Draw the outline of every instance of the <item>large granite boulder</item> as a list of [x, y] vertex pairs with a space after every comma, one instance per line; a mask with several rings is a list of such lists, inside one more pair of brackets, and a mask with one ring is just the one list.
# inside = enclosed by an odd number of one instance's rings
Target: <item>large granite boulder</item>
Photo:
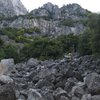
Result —
[[89, 92], [93, 94], [100, 94], [100, 75], [99, 75], [96, 73], [91, 73], [87, 75], [85, 80], [85, 84], [86, 84]]
[[14, 70], [14, 59], [3, 59], [2, 61], [1, 59], [0, 68], [0, 72], [1, 76], [3, 74], [10, 74], [10, 72]]
[[16, 100], [15, 91], [14, 91], [12, 86], [10, 84], [7, 84], [0, 86], [0, 100]]

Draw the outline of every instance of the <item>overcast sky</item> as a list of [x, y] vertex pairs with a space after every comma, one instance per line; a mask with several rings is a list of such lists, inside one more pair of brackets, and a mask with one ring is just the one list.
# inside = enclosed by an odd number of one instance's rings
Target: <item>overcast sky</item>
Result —
[[63, 4], [64, 5], [71, 3], [76, 3], [80, 4], [83, 8], [87, 9], [93, 12], [100, 12], [100, 0], [21, 0], [25, 7], [30, 11], [37, 8], [42, 6], [44, 4], [48, 2], [50, 2], [59, 6], [60, 8]]

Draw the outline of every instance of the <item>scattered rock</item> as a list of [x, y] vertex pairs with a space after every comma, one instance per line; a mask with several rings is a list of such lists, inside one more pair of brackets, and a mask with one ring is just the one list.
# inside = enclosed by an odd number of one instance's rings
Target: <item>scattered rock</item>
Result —
[[[0, 87], [2, 87], [6, 85], [11, 84], [10, 86], [16, 85], [15, 86], [15, 88], [11, 88], [15, 90], [16, 88], [16, 92], [13, 91], [13, 93], [16, 94], [16, 99], [19, 100], [61, 100], [99, 100], [100, 96], [100, 76], [98, 72], [99, 68], [99, 61], [98, 63], [92, 58], [88, 56], [83, 56], [85, 57], [80, 57], [74, 58], [73, 57], [71, 61], [68, 61], [66, 58], [62, 60], [58, 60], [52, 61], [54, 60], [39, 61], [35, 59], [31, 58], [29, 61], [21, 63], [15, 65], [15, 70], [10, 73], [6, 75], [1, 75], [0, 78]], [[11, 66], [11, 64], [13, 68], [14, 64], [12, 63], [7, 63], [5, 65]], [[91, 70], [91, 65], [94, 66], [96, 66], [97, 69], [93, 70], [92, 68]], [[78, 72], [78, 70], [80, 74], [80, 75], [79, 75], [75, 75], [75, 72]], [[81, 76], [82, 79], [81, 81], [80, 78], [79, 78], [77, 78]], [[7, 100], [10, 98], [8, 97], [6, 98], [8, 98]], [[9, 94], [12, 95], [14, 95], [13, 94]], [[88, 68], [87, 66], [88, 63]], [[6, 92], [6, 87], [5, 90]]]

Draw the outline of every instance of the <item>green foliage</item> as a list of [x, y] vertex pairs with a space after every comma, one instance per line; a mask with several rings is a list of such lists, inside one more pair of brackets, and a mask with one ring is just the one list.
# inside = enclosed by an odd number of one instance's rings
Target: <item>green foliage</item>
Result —
[[73, 27], [75, 22], [76, 21], [74, 21], [71, 19], [66, 19], [62, 21], [61, 20], [61, 24], [65, 26]]
[[56, 59], [62, 56], [63, 52], [62, 51], [62, 47], [60, 42], [55, 40], [56, 39], [52, 39], [51, 41], [51, 39], [47, 37], [43, 38], [44, 37], [38, 37], [38, 39], [35, 38], [33, 42], [29, 44], [28, 44], [23, 48], [22, 53], [24, 53], [25, 58], [29, 58], [32, 57], [37, 58], [42, 60], [47, 59]]
[[28, 33], [32, 34], [31, 33], [35, 32], [40, 33], [40, 29], [37, 27], [32, 27], [34, 28], [24, 29], [24, 32]]
[[0, 49], [0, 60], [4, 59], [6, 55], [5, 54], [4, 50], [1, 48]]
[[92, 40], [92, 48], [94, 53], [99, 53], [100, 55], [100, 15], [98, 15], [98, 17], [95, 23], [97, 23], [97, 25], [95, 25], [95, 27]]
[[4, 43], [0, 37], [0, 47], [2, 47]]
[[100, 56], [100, 14], [91, 14], [89, 17], [89, 19], [88, 24], [91, 30], [92, 36], [91, 43], [92, 41], [92, 50], [93, 54], [95, 54], [99, 56]]
[[67, 53], [66, 52], [68, 53], [69, 52], [76, 52], [77, 51], [78, 41], [78, 36], [73, 34], [68, 34], [70, 35], [62, 35], [57, 38], [58, 40], [59, 41], [60, 41], [62, 45], [63, 51], [63, 52]]
[[[10, 38], [18, 42], [18, 40], [20, 40], [22, 39], [19, 39], [19, 37], [24, 38], [25, 41], [24, 33], [29, 33], [30, 34], [34, 32], [39, 33], [40, 33], [40, 29], [38, 27], [34, 27], [29, 29], [23, 29], [25, 28], [19, 29], [14, 28], [6, 27], [8, 28], [4, 28], [0, 30], [1, 33], [8, 36]], [[21, 41], [19, 41], [19, 42], [20, 42]]]
[[79, 41], [78, 44], [79, 42], [78, 47], [78, 51], [80, 54], [81, 55], [88, 55], [92, 54], [91, 41], [91, 34], [87, 29], [87, 31], [80, 35]]
[[8, 58], [14, 58], [15, 62], [19, 62], [20, 60], [19, 54], [17, 49], [15, 49], [17, 48], [11, 45], [6, 45], [3, 47], [3, 51], [5, 56], [3, 57]]

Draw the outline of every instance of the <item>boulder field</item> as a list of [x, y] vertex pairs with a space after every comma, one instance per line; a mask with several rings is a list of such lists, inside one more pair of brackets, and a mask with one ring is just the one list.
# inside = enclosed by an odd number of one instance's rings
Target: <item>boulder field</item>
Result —
[[26, 62], [19, 63], [14, 65], [12, 63], [13, 61], [12, 59], [4, 60], [2, 61], [6, 63], [6, 64], [3, 64], [7, 66], [7, 64], [6, 61], [9, 61], [8, 67], [11, 68], [11, 66], [10, 65], [13, 65], [12, 70], [10, 72], [8, 69], [8, 73], [1, 74], [0, 79], [0, 100], [100, 100], [100, 59], [95, 59], [91, 56], [85, 56], [81, 57], [73, 56], [71, 59], [67, 58], [65, 58], [57, 60], [52, 60], [40, 61], [33, 58], [31, 58]]

